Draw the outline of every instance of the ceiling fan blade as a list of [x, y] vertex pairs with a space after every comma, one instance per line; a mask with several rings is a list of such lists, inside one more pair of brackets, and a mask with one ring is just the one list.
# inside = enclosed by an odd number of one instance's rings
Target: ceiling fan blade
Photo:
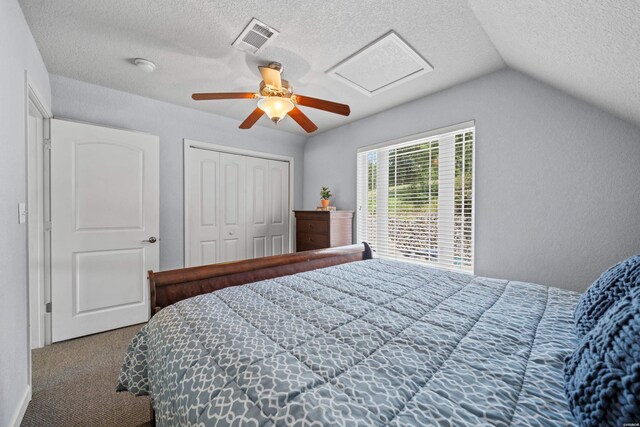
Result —
[[307, 133], [311, 133], [317, 130], [318, 128], [303, 112], [296, 107], [295, 107], [288, 113], [294, 121], [296, 121]]
[[279, 90], [282, 86], [281, 75], [280, 71], [266, 66], [258, 66], [259, 69], [265, 84], [269, 85]]
[[195, 100], [210, 100], [233, 99], [254, 99], [257, 97], [256, 93], [250, 92], [233, 92], [229, 93], [194, 93], [191, 97]]
[[308, 107], [322, 110], [341, 115], [348, 116], [350, 115], [350, 108], [348, 105], [306, 96], [298, 95], [296, 93], [295, 97], [297, 104]]
[[248, 129], [252, 127], [264, 114], [264, 111], [259, 108], [256, 108], [241, 124], [239, 127], [241, 129]]

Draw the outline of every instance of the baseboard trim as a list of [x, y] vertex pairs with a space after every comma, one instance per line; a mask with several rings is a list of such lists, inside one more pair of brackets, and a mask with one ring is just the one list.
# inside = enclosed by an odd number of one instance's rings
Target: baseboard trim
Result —
[[20, 404], [9, 423], [9, 427], [19, 427], [22, 421], [27, 409], [29, 402], [30, 402], [32, 393], [31, 386], [27, 386], [27, 388], [20, 403]]

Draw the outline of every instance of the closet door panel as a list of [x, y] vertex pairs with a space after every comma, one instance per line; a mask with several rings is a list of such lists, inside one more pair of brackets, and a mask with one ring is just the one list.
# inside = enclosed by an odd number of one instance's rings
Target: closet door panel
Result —
[[246, 157], [224, 153], [220, 153], [220, 206], [219, 210], [221, 219], [220, 236], [221, 244], [219, 262], [225, 262], [246, 259], [246, 232], [245, 228], [246, 206], [245, 196], [246, 188]]
[[189, 187], [187, 197], [187, 202], [189, 206], [190, 241], [188, 265], [193, 266], [211, 264], [219, 262], [219, 236], [220, 232], [219, 221], [219, 179], [220, 157], [219, 152], [199, 149], [188, 150], [190, 166], [189, 171]]
[[290, 192], [289, 187], [289, 162], [268, 160], [268, 177], [270, 196], [268, 200], [269, 206], [269, 219], [267, 235], [268, 235], [268, 251], [270, 255], [277, 255], [290, 252], [289, 243], [289, 229], [290, 215], [289, 196]]
[[246, 183], [247, 229], [247, 258], [256, 258], [271, 255], [268, 244], [269, 218], [270, 213], [269, 208], [270, 191], [269, 184], [269, 160], [250, 157], [246, 157], [246, 163], [247, 179]]

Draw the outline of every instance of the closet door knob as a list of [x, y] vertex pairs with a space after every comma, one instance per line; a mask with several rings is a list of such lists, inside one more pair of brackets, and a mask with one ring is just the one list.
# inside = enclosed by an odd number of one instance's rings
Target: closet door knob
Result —
[[145, 242], [152, 243], [152, 244], [156, 242], [157, 240], [157, 238], [153, 236], [152, 235], [149, 239], [142, 241]]

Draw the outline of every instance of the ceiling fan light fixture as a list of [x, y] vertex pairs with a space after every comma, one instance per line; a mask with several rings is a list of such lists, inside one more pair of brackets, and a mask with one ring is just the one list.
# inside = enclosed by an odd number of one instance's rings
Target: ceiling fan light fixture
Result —
[[289, 98], [279, 97], [262, 97], [258, 102], [257, 106], [266, 113], [266, 114], [273, 122], [277, 124], [283, 118], [294, 108], [294, 104]]
[[258, 67], [263, 79], [260, 83], [258, 93], [252, 92], [197, 93], [192, 94], [192, 99], [197, 101], [208, 100], [237, 99], [258, 99], [257, 106], [253, 111], [240, 125], [239, 129], [249, 129], [265, 114], [276, 124], [287, 115], [308, 133], [315, 132], [318, 128], [297, 106], [303, 106], [346, 116], [350, 116], [350, 109], [348, 105], [301, 95], [293, 95], [293, 87], [285, 80], [281, 78], [282, 67], [281, 63], [270, 63], [269, 65]]

